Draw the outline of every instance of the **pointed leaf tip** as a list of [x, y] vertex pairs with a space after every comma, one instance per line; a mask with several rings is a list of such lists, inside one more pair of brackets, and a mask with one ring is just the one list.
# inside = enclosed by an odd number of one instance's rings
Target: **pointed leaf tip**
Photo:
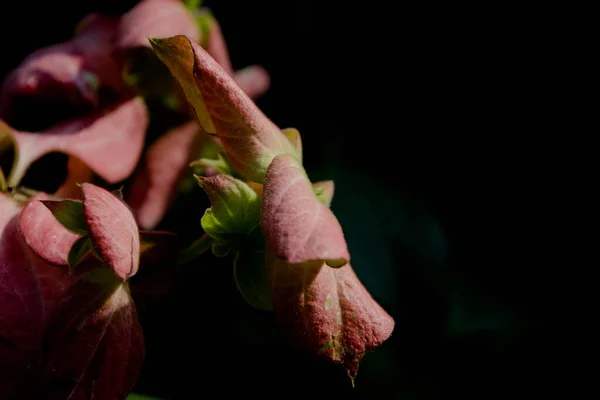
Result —
[[362, 284], [349, 264], [337, 269], [331, 268], [319, 262], [296, 264], [288, 264], [281, 260], [267, 260], [268, 275], [272, 290], [274, 310], [284, 332], [293, 340], [310, 350], [340, 364], [352, 379], [356, 376], [360, 361], [366, 352], [376, 348], [391, 336], [395, 324], [393, 319], [372, 297]]
[[261, 201], [256, 192], [243, 181], [224, 174], [220, 174], [208, 177], [195, 176], [199, 184], [205, 191], [211, 203], [211, 207], [207, 209], [201, 220], [202, 226], [206, 233], [216, 239], [226, 240], [237, 235], [247, 235], [260, 224], [260, 213]]

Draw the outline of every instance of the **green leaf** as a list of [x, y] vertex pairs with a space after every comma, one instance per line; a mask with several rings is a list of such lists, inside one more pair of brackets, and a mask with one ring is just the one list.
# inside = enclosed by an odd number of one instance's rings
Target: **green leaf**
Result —
[[231, 251], [232, 250], [231, 243], [225, 242], [214, 242], [212, 246], [212, 253], [217, 257], [224, 257], [228, 255]]
[[263, 250], [249, 247], [242, 247], [237, 250], [235, 258], [233, 271], [236, 284], [243, 298], [253, 307], [260, 310], [271, 311], [273, 308], [270, 289], [267, 278], [265, 264], [265, 255]]
[[83, 205], [82, 201], [66, 200], [55, 201], [51, 200], [40, 200], [53, 214], [56, 219], [66, 228], [75, 233], [86, 236], [88, 235], [88, 227], [85, 218]]
[[202, 227], [206, 233], [216, 239], [226, 242], [236, 237], [249, 235], [260, 223], [261, 207], [261, 200], [256, 192], [244, 182], [228, 175], [221, 174], [209, 177], [196, 177], [201, 187], [205, 190], [211, 203], [211, 207], [206, 210], [201, 220]]
[[190, 167], [195, 167], [193, 168], [202, 167], [196, 171], [198, 175], [203, 172], [204, 169], [208, 167], [212, 168], [221, 173], [237, 177], [239, 176], [235, 170], [232, 166], [227, 157], [224, 153], [221, 152], [217, 154], [218, 159], [201, 158], [190, 163]]
[[116, 196], [120, 198], [121, 199], [123, 199], [123, 185], [120, 186], [120, 187], [112, 191], [111, 193]]
[[211, 249], [216, 240], [206, 234], [199, 239], [192, 243], [191, 245], [181, 252], [177, 259], [178, 265], [182, 265], [186, 264], [197, 257], [201, 255], [210, 249]]
[[328, 181], [322, 181], [312, 184], [314, 190], [318, 200], [323, 204], [330, 207], [334, 192], [334, 182], [330, 180]]
[[184, 0], [184, 3], [187, 9], [190, 10], [194, 10], [200, 7], [202, 3], [202, 0]]
[[130, 393], [126, 399], [127, 400], [161, 400], [160, 398], [143, 395], [134, 393]]
[[87, 236], [83, 236], [76, 240], [72, 246], [68, 254], [68, 258], [67, 258], [69, 267], [72, 271], [81, 261], [88, 252], [92, 251], [92, 244], [90, 238]]

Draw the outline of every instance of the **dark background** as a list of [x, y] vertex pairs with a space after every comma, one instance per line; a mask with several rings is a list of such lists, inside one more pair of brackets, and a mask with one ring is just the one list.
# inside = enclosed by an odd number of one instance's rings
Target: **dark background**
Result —
[[[273, 1], [205, 1], [221, 24], [236, 69], [257, 62], [271, 73], [272, 87], [256, 104], [280, 127], [297, 127], [302, 134], [306, 168], [312, 180], [335, 179], [336, 193], [332, 207], [344, 227], [357, 274], [376, 299], [397, 320], [394, 335], [377, 350], [364, 356], [354, 390], [342, 370], [293, 349], [281, 336], [271, 314], [253, 310], [244, 303], [233, 283], [229, 261], [205, 257], [201, 267], [185, 271], [175, 291], [139, 311], [147, 340], [147, 361], [135, 392], [161, 397], [182, 399], [220, 396], [259, 396], [263, 398], [408, 398], [431, 399], [472, 396], [492, 398], [515, 394], [537, 395], [554, 387], [548, 375], [555, 345], [541, 325], [542, 317], [555, 313], [548, 267], [538, 258], [538, 221], [546, 217], [534, 194], [547, 178], [540, 163], [532, 157], [542, 145], [527, 134], [535, 127], [540, 98], [544, 98], [542, 71], [535, 63], [537, 36], [522, 27], [518, 9], [506, 9], [362, 2]], [[111, 1], [67, 3], [32, 1], [1, 4], [3, 45], [0, 78], [36, 48], [69, 39], [77, 22], [90, 11], [123, 14], [134, 2]], [[192, 222], [197, 229], [204, 206], [201, 192]], [[164, 226], [176, 229], [173, 216]]]

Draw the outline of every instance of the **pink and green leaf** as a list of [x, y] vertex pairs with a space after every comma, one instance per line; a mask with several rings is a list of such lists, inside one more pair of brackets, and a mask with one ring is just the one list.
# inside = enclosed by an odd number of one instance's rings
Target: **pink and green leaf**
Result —
[[390, 336], [394, 328], [394, 321], [372, 297], [358, 279], [350, 264], [337, 268], [332, 268], [318, 261], [299, 264], [290, 264], [278, 259], [272, 254], [267, 257], [268, 276], [271, 285], [274, 310], [284, 332], [298, 345], [341, 365], [352, 379], [356, 376], [359, 364], [365, 353], [378, 347]]
[[206, 210], [201, 220], [201, 224], [206, 233], [215, 239], [226, 240], [236, 236], [246, 236], [260, 224], [261, 203], [257, 193], [244, 182], [225, 174], [219, 174], [209, 177], [197, 177], [199, 184], [205, 191], [211, 203], [211, 207]]
[[195, 42], [182, 35], [164, 39], [150, 39], [156, 54], [167, 66], [182, 88], [189, 102], [194, 109], [203, 130], [208, 133], [217, 135], [235, 169], [246, 178], [262, 184], [265, 172], [274, 157], [280, 154], [290, 154], [298, 158], [297, 151], [276, 125], [265, 116], [225, 70], [203, 49]]
[[261, 225], [270, 244], [273, 248], [277, 257], [293, 264], [321, 260], [334, 267], [339, 267], [344, 265], [350, 260], [350, 256], [342, 229], [337, 219], [328, 207], [319, 200], [301, 164], [293, 157], [286, 155], [282, 155], [275, 158], [266, 173], [263, 194], [263, 205]]

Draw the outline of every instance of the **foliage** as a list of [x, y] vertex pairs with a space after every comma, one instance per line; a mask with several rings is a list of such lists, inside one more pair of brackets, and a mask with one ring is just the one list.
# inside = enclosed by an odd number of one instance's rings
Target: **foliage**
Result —
[[[350, 265], [351, 256], [342, 225], [330, 207], [334, 192], [334, 181], [312, 181], [304, 168], [302, 140], [298, 129], [277, 127], [253, 102], [269, 88], [269, 74], [257, 65], [234, 72], [218, 22], [194, 1], [144, 0], [119, 17], [91, 13], [78, 24], [72, 40], [34, 51], [5, 79], [0, 96], [0, 354], [0, 392], [4, 398], [64, 398], [125, 399], [141, 372], [145, 355], [143, 334], [136, 307], [133, 278], [142, 275], [168, 284], [177, 268], [204, 268], [212, 259], [200, 256], [207, 251], [229, 262], [240, 296], [259, 311], [272, 311], [283, 333], [300, 348], [342, 367], [353, 382], [364, 353], [377, 348], [393, 333], [394, 320], [367, 291]], [[210, 201], [199, 224], [203, 232], [191, 240], [156, 229], [172, 206], [188, 193], [196, 182]], [[57, 153], [67, 154], [66, 175], [57, 187], [48, 189], [44, 178], [32, 179], [30, 173], [35, 162]], [[162, 133], [150, 132], [151, 122], [164, 115], [171, 116]], [[56, 106], [49, 121], [36, 117], [36, 107]]]

